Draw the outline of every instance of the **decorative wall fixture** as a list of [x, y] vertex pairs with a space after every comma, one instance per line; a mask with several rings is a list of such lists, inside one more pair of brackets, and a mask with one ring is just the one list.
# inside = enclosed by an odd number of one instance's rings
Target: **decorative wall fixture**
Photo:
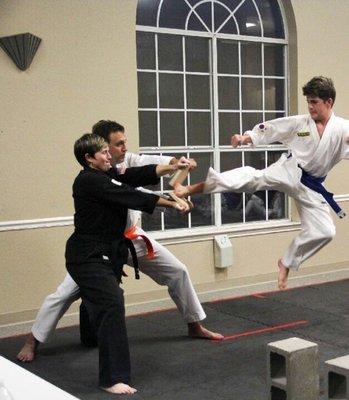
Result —
[[3, 37], [0, 38], [0, 46], [8, 55], [13, 61], [20, 70], [24, 71], [28, 69], [36, 53], [41, 42], [41, 38], [38, 37], [30, 33], [24, 33], [15, 35]]

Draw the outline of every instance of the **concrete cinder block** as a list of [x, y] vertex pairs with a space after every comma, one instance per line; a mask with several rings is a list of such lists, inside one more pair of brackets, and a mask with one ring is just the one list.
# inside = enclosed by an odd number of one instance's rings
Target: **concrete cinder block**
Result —
[[344, 356], [329, 360], [325, 362], [326, 372], [326, 400], [338, 399], [341, 400], [349, 400], [349, 355]]
[[318, 348], [318, 344], [294, 337], [287, 339], [269, 343], [267, 346], [267, 375], [269, 394], [269, 400], [318, 400], [319, 392], [319, 378], [318, 367], [319, 363]]

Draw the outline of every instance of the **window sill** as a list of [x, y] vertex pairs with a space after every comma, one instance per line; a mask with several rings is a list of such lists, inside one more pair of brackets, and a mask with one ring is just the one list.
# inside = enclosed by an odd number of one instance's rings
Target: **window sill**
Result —
[[225, 234], [229, 237], [236, 237], [260, 235], [284, 232], [295, 231], [300, 229], [300, 222], [293, 222], [288, 219], [268, 222], [263, 221], [261, 222], [257, 222], [234, 224], [226, 225], [219, 227], [212, 226], [187, 229], [179, 229], [167, 231], [156, 231], [150, 232], [152, 237], [163, 244], [173, 244], [199, 242], [209, 240], [213, 240], [214, 236]]

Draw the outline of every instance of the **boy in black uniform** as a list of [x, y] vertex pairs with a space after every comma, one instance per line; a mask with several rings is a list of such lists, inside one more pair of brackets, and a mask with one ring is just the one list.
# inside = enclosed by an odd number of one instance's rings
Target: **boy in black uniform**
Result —
[[157, 183], [160, 175], [167, 173], [168, 167], [152, 165], [127, 169], [123, 175], [118, 175], [111, 167], [108, 145], [101, 136], [86, 134], [76, 141], [74, 148], [75, 157], [84, 168], [75, 179], [73, 186], [73, 194], [75, 209], [74, 221], [75, 229], [66, 246], [66, 262], [67, 270], [79, 286], [82, 298], [87, 308], [90, 320], [97, 334], [99, 350], [99, 381], [101, 388], [109, 392], [120, 394], [124, 393], [133, 394], [136, 390], [128, 385], [130, 378], [130, 361], [125, 319], [123, 291], [119, 285], [121, 279], [123, 266], [127, 261], [129, 243], [123, 234], [125, 229], [128, 208], [130, 208], [152, 213], [156, 206], [175, 208], [182, 212], [187, 212], [190, 208], [167, 200], [153, 194], [147, 194], [132, 188]]

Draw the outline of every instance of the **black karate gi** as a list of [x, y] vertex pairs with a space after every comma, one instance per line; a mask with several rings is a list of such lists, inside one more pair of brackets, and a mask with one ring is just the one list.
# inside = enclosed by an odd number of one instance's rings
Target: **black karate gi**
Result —
[[119, 286], [123, 265], [127, 262], [128, 250], [123, 234], [126, 226], [128, 208], [130, 208], [152, 213], [158, 200], [158, 196], [141, 192], [120, 182], [125, 182], [135, 187], [158, 183], [154, 164], [149, 166], [129, 168], [123, 175], [117, 175], [116, 170], [111, 170], [107, 173], [87, 167], [79, 173], [73, 185], [73, 193], [75, 209], [74, 221], [75, 231], [67, 241], [66, 250], [66, 266], [69, 273], [78, 285], [92, 325], [97, 335], [99, 350], [99, 383], [101, 387], [109, 387], [119, 382], [130, 383], [130, 360], [127, 335], [125, 323], [125, 315], [123, 291]]

